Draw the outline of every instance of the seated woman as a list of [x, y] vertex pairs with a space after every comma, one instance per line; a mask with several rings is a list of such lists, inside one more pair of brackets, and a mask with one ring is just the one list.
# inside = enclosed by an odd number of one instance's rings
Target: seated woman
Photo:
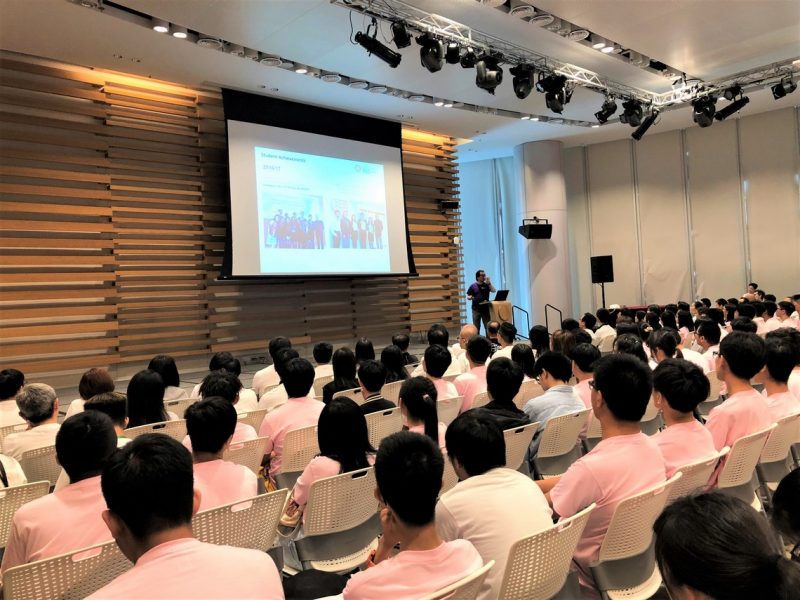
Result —
[[356, 358], [353, 352], [349, 348], [343, 347], [335, 351], [333, 355], [332, 362], [334, 379], [323, 387], [323, 402], [326, 404], [332, 400], [334, 394], [338, 392], [358, 388], [359, 385], [356, 379]]
[[156, 372], [148, 369], [136, 373], [129, 382], [127, 389], [129, 428], [155, 423], [178, 419], [177, 415], [165, 410], [164, 403], [164, 392], [165, 388], [162, 377]]
[[515, 344], [511, 353], [511, 360], [521, 368], [524, 376], [523, 382], [532, 380], [536, 378], [534, 370], [535, 360], [533, 350], [531, 347], [525, 344]]
[[445, 439], [446, 425], [439, 421], [437, 410], [437, 391], [432, 381], [426, 377], [414, 377], [406, 380], [401, 387], [399, 398], [399, 405], [403, 416], [403, 420], [409, 431], [426, 435], [439, 445], [440, 449], [445, 449]]
[[66, 413], [65, 419], [70, 417], [83, 411], [85, 402], [94, 396], [101, 393], [113, 392], [115, 388], [115, 384], [113, 379], [107, 370], [102, 368], [92, 368], [85, 372], [82, 376], [79, 383], [78, 390], [80, 398], [72, 401], [69, 406]]
[[408, 379], [409, 375], [405, 368], [405, 360], [402, 350], [397, 346], [393, 344], [385, 347], [381, 353], [381, 362], [385, 367], [387, 372], [386, 383], [391, 383]]
[[188, 392], [180, 387], [180, 376], [175, 361], [171, 356], [160, 354], [152, 358], [147, 368], [160, 374], [165, 385], [164, 401], [169, 401], [182, 399], [188, 397]]
[[355, 357], [358, 364], [366, 360], [375, 360], [375, 350], [372, 341], [363, 337], [356, 342], [355, 349]]
[[320, 452], [306, 467], [296, 482], [282, 520], [282, 524], [292, 524], [297, 522], [305, 507], [311, 485], [320, 479], [365, 468], [373, 464], [376, 450], [370, 444], [365, 416], [358, 405], [349, 398], [337, 398], [326, 405], [320, 414], [317, 430], [318, 441]]

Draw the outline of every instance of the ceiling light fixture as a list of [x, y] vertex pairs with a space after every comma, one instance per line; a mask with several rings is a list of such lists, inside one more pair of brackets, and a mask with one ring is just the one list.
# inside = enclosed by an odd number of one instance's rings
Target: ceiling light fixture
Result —
[[297, 65], [294, 70], [296, 74], [304, 74], [308, 73], [308, 68], [305, 66], [301, 65]]
[[616, 113], [618, 109], [617, 103], [615, 101], [612, 96], [607, 96], [604, 101], [600, 110], [595, 113], [595, 117], [600, 124], [606, 123], [610, 117]]
[[493, 55], [483, 55], [476, 64], [476, 85], [480, 88], [485, 90], [493, 95], [497, 86], [501, 84], [503, 76], [503, 71], [499, 64], [500, 57]]
[[606, 45], [606, 40], [603, 38], [592, 33], [590, 37], [591, 39], [591, 47], [594, 49], [599, 50], [603, 49]]
[[570, 31], [567, 36], [568, 39], [572, 41], [581, 41], [585, 40], [590, 37], [590, 32], [585, 29], [576, 29]]
[[334, 73], [325, 73], [321, 75], [320, 80], [327, 83], [339, 83], [342, 79], [341, 75]]
[[198, 36], [197, 45], [206, 48], [217, 50], [223, 50], [224, 44], [220, 39], [200, 34], [202, 35]]
[[740, 85], [736, 84], [724, 90], [723, 96], [727, 101], [732, 101], [738, 96], [742, 93], [742, 89]]
[[652, 109], [648, 116], [643, 120], [641, 124], [630, 136], [638, 142], [643, 137], [648, 130], [654, 123], [659, 114], [659, 111], [655, 109]]
[[699, 97], [692, 101], [693, 113], [693, 120], [699, 127], [703, 128], [711, 126], [714, 121], [714, 117], [716, 110], [715, 104], [717, 99], [712, 95], [707, 96]]
[[266, 55], [261, 58], [260, 63], [265, 66], [274, 67], [279, 67], [283, 62], [280, 56], [273, 55]]
[[536, 84], [537, 91], [545, 93], [545, 102], [548, 109], [557, 114], [561, 114], [565, 105], [570, 101], [572, 93], [572, 89], [566, 90], [566, 77], [562, 75], [551, 75], [543, 77], [541, 75]]
[[445, 54], [445, 59], [448, 64], [459, 64], [460, 60], [460, 47], [458, 43], [453, 41], [448, 42]]
[[378, 94], [382, 94], [387, 92], [389, 88], [385, 85], [375, 84], [376, 85], [371, 85], [368, 89], [369, 92]]
[[159, 33], [165, 33], [169, 32], [169, 23], [163, 19], [153, 18], [152, 21], [152, 29]]
[[522, 0], [511, 0], [510, 5], [510, 9], [508, 14], [516, 17], [520, 19], [525, 19], [533, 16], [535, 13], [534, 7]]
[[427, 99], [425, 95], [417, 94], [413, 94], [408, 96], [407, 100], [414, 102], [423, 102]]
[[637, 127], [642, 124], [643, 112], [642, 103], [635, 99], [630, 99], [623, 102], [623, 113], [620, 117], [620, 122], [630, 125], [632, 127]]
[[467, 46], [466, 50], [460, 59], [460, 63], [463, 68], [473, 68], [477, 62], [477, 58], [473, 48]]
[[727, 105], [715, 113], [714, 118], [718, 121], [722, 121], [740, 110], [749, 103], [749, 99], [746, 95], [732, 101]]
[[549, 14], [545, 13], [540, 13], [532, 17], [529, 21], [530, 23], [540, 27], [544, 27], [550, 24], [554, 21], [555, 17]]
[[180, 39], [186, 39], [188, 36], [188, 32], [186, 28], [181, 26], [174, 26], [172, 33], [173, 37]]
[[395, 68], [400, 64], [402, 57], [401, 55], [376, 39], [378, 28], [377, 21], [374, 17], [365, 32], [356, 32], [354, 40], [365, 49], [369, 55], [374, 55], [388, 64], [390, 67]]
[[523, 115], [519, 118], [522, 120], [530, 120], [531, 118], [531, 116], [529, 115]]
[[512, 82], [513, 88], [516, 95], [519, 99], [525, 99], [530, 93], [534, 86], [534, 69], [533, 65], [527, 64], [519, 64], [509, 70], [513, 77]]
[[404, 23], [400, 21], [396, 21], [392, 23], [391, 29], [393, 36], [393, 40], [397, 48], [400, 49], [407, 47], [411, 45], [411, 37]]
[[365, 89], [369, 86], [368, 82], [361, 80], [352, 80], [348, 85], [349, 88], [362, 90]]
[[772, 86], [771, 89], [774, 99], [776, 100], [780, 99], [793, 92], [797, 89], [797, 85], [790, 75], [785, 77], [778, 83]]
[[444, 45], [442, 41], [430, 33], [425, 33], [416, 38], [417, 43], [421, 46], [420, 51], [420, 59], [422, 66], [432, 73], [438, 72], [442, 68], [444, 61]]

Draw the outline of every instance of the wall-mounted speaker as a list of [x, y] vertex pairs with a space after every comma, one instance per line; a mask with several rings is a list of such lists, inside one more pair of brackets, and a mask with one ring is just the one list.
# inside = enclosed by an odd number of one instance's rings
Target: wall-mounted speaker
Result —
[[518, 230], [520, 234], [527, 239], [550, 239], [552, 235], [552, 225], [548, 223], [527, 223], [520, 226]]
[[609, 283], [614, 281], [613, 266], [613, 255], [606, 255], [604, 256], [594, 256], [590, 258], [591, 264], [591, 273], [592, 283]]

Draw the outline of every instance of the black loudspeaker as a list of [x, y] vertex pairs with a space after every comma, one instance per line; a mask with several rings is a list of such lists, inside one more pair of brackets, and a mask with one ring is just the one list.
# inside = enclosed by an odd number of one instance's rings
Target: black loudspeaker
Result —
[[591, 273], [592, 283], [608, 283], [614, 281], [613, 266], [613, 255], [607, 255], [605, 256], [595, 256], [590, 258], [591, 262]]
[[550, 239], [552, 235], [552, 224], [540, 224], [524, 224], [520, 226], [518, 230], [520, 234], [527, 239]]

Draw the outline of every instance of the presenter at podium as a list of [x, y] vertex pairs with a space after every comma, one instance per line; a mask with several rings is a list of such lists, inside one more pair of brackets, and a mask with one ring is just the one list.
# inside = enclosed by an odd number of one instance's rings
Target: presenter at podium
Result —
[[483, 269], [476, 272], [476, 281], [470, 285], [467, 291], [467, 297], [472, 303], [472, 316], [474, 325], [480, 334], [480, 327], [482, 321], [485, 327], [489, 320], [489, 314], [488, 305], [490, 293], [496, 291], [489, 278]]

